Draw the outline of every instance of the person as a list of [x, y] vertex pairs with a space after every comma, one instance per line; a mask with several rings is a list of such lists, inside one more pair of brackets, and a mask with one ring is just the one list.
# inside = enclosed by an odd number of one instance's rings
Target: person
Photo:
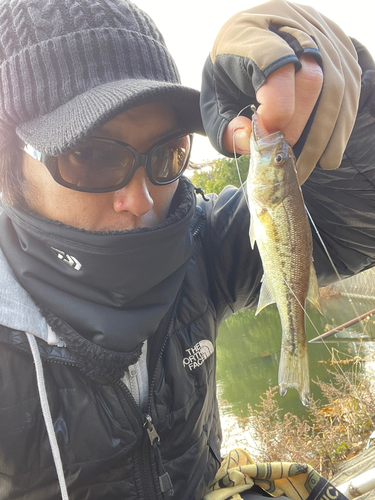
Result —
[[[282, 129], [295, 146], [306, 203], [341, 276], [349, 276], [375, 264], [374, 115], [374, 63], [365, 49], [312, 9], [274, 0], [231, 19], [220, 33], [204, 69], [202, 94], [181, 84], [174, 62], [161, 35], [148, 15], [128, 0], [0, 0], [1, 53], [0, 162], [3, 207], [0, 219], [0, 273], [1, 277], [0, 334], [0, 499], [54, 500], [59, 499], [158, 499], [201, 500], [207, 493], [221, 462], [221, 434], [215, 382], [215, 343], [219, 324], [235, 311], [256, 306], [262, 273], [258, 250], [251, 250], [248, 236], [249, 214], [242, 191], [229, 186], [218, 196], [200, 197], [183, 173], [187, 167], [194, 133], [205, 133], [223, 153], [246, 152], [251, 125], [248, 109], [237, 117], [243, 107], [256, 102], [267, 130]], [[336, 278], [320, 242], [314, 237], [314, 261], [321, 285]]]

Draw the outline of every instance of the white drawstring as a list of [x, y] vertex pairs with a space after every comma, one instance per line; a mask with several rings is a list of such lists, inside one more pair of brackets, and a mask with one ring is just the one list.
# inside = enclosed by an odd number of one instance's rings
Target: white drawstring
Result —
[[35, 337], [26, 331], [26, 334], [34, 360], [36, 373], [37, 383], [42, 411], [51, 447], [53, 457], [63, 500], [69, 500], [66, 483], [64, 475], [62, 462], [56, 436], [55, 433], [45, 385], [42, 362]]

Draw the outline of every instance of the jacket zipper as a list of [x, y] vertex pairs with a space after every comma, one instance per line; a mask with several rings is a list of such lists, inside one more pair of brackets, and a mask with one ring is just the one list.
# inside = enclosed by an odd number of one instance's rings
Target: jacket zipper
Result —
[[[156, 376], [157, 368], [160, 362], [168, 340], [174, 316], [179, 303], [182, 292], [183, 282], [178, 292], [166, 330], [162, 345], [160, 349], [149, 389], [148, 406], [148, 412], [145, 416], [140, 409], [131, 392], [125, 384], [120, 380], [115, 382], [128, 396], [132, 402], [135, 410], [141, 421], [143, 426], [146, 430], [149, 442], [144, 448], [145, 454], [141, 453], [141, 459], [144, 483], [146, 484], [147, 490], [150, 494], [149, 498], [154, 498], [153, 494], [155, 490], [158, 497], [155, 482], [153, 490], [149, 480], [150, 475], [158, 481], [160, 490], [164, 496], [169, 497], [174, 495], [173, 485], [169, 475], [165, 470], [162, 462], [162, 458], [160, 450], [160, 439], [152, 420], [152, 398], [153, 392], [156, 382]], [[151, 449], [153, 449], [157, 468], [157, 479], [151, 465], [150, 456]]]
[[159, 484], [161, 492], [167, 496], [173, 496], [174, 492], [172, 482], [169, 475], [165, 470], [162, 461], [161, 453], [159, 448], [160, 438], [153, 424], [152, 419], [150, 415], [145, 415], [146, 420], [145, 427], [148, 434], [149, 439], [154, 451], [156, 462]]
[[191, 223], [190, 228], [191, 232], [194, 237], [199, 233], [204, 224], [205, 220], [205, 216], [201, 207], [197, 205], [196, 210], [197, 214], [194, 217], [194, 218]]
[[154, 451], [158, 473], [158, 477], [160, 489], [164, 496], [169, 497], [173, 496], [174, 494], [173, 484], [169, 475], [168, 472], [165, 471], [160, 450], [160, 438], [153, 424], [152, 417], [153, 410], [152, 405], [154, 388], [156, 383], [156, 377], [157, 369], [168, 341], [173, 320], [176, 311], [182, 294], [183, 282], [178, 292], [173, 309], [172, 313], [169, 320], [163, 342], [159, 351], [158, 357], [150, 384], [148, 402], [148, 413], [145, 417], [146, 421], [145, 427], [148, 434], [151, 445]]
[[193, 237], [197, 236], [200, 231], [202, 228], [205, 222], [205, 217], [202, 215], [201, 219], [195, 230], [192, 233]]
[[[134, 398], [131, 392], [122, 380], [117, 380], [113, 383], [120, 388], [131, 401], [131, 405], [143, 428], [145, 428], [147, 434], [142, 440], [140, 456], [142, 480], [141, 483], [145, 485], [147, 498], [151, 500], [159, 498], [157, 486], [157, 481], [164, 498], [174, 496], [173, 485], [169, 475], [165, 470], [163, 464], [160, 449], [160, 437], [157, 432], [152, 420], [152, 396], [156, 381], [156, 375], [157, 369], [168, 341], [173, 320], [176, 311], [182, 294], [183, 282], [178, 292], [173, 309], [159, 353], [150, 385], [148, 403], [148, 413], [144, 415]], [[201, 208], [197, 207], [199, 210], [191, 225], [191, 231], [194, 238], [197, 235], [203, 226], [205, 221], [205, 217]], [[151, 461], [151, 449], [153, 450], [155, 458], [157, 470], [157, 476], [156, 478]], [[75, 363], [70, 362], [47, 359], [50, 362], [75, 366]], [[153, 478], [153, 485], [149, 477]]]
[[[181, 298], [183, 282], [178, 292], [172, 312], [166, 329], [166, 333], [163, 340], [150, 384], [148, 402], [148, 412], [145, 416], [140, 409], [131, 392], [121, 380], [115, 382], [127, 395], [133, 403], [133, 407], [142, 423], [142, 425], [146, 430], [149, 442], [144, 440], [145, 445], [142, 444], [141, 460], [143, 476], [143, 481], [149, 494], [149, 498], [153, 498], [155, 493], [158, 498], [156, 485], [151, 485], [149, 479], [150, 476], [159, 482], [159, 487], [164, 497], [170, 497], [174, 495], [173, 485], [169, 475], [165, 470], [163, 464], [160, 449], [160, 437], [157, 432], [152, 419], [153, 410], [152, 405], [153, 393], [156, 382], [156, 377], [157, 369], [168, 341], [174, 316]], [[198, 215], [193, 222], [191, 229], [193, 236], [197, 235], [203, 226], [205, 218], [200, 208]], [[150, 456], [151, 449], [153, 449], [157, 468], [157, 479], [151, 465]]]
[[[155, 475], [152, 468], [150, 454], [150, 446], [147, 441], [150, 436], [148, 432], [148, 437], [144, 436], [141, 446], [142, 450], [140, 454], [141, 470], [142, 479], [141, 483], [146, 485], [146, 492], [147, 490], [146, 498], [152, 500], [158, 500], [158, 495], [155, 486], [152, 485], [149, 479], [152, 476], [156, 482]], [[139, 407], [131, 392], [125, 384], [120, 380], [114, 381], [114, 385], [118, 386], [131, 401], [133, 405], [130, 405], [140, 422], [142, 428], [144, 428], [151, 425], [153, 427], [152, 421], [147, 419], [147, 416], [144, 416]], [[46, 362], [71, 366], [75, 367], [77, 363], [45, 358]], [[156, 429], [155, 431], [157, 436]]]
[[[155, 485], [157, 480], [151, 462], [149, 438], [147, 433], [143, 433], [142, 437], [141, 448], [139, 455], [141, 483], [144, 487], [146, 499], [155, 500], [159, 499]], [[147, 420], [145, 416], [142, 412], [127, 386], [120, 380], [114, 381], [114, 385], [119, 387], [123, 395], [129, 399], [131, 403], [130, 407], [139, 421], [141, 428], [145, 428], [147, 424]]]

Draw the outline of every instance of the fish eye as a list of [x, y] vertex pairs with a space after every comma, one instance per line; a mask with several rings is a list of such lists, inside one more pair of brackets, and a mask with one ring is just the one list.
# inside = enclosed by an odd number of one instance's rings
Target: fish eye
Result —
[[280, 166], [284, 165], [286, 158], [284, 154], [282, 153], [278, 153], [274, 158], [274, 165], [276, 166]]

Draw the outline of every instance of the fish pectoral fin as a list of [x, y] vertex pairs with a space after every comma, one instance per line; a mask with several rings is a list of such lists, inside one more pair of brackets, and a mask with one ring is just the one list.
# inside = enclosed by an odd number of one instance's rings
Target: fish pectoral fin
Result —
[[273, 217], [276, 214], [271, 214], [269, 210], [263, 209], [258, 213], [258, 218], [266, 235], [268, 239], [274, 242], [278, 241], [280, 237], [280, 231], [276, 222]]
[[256, 315], [264, 308], [269, 305], [275, 303], [275, 300], [272, 295], [263, 276], [259, 299], [257, 307], [255, 314]]
[[322, 313], [320, 300], [319, 289], [316, 273], [313, 263], [311, 261], [310, 268], [309, 287], [307, 296], [307, 300], [317, 308], [320, 313]]
[[256, 240], [255, 233], [255, 225], [253, 217], [252, 217], [250, 221], [250, 227], [249, 234], [250, 238], [251, 248], [254, 249]]

